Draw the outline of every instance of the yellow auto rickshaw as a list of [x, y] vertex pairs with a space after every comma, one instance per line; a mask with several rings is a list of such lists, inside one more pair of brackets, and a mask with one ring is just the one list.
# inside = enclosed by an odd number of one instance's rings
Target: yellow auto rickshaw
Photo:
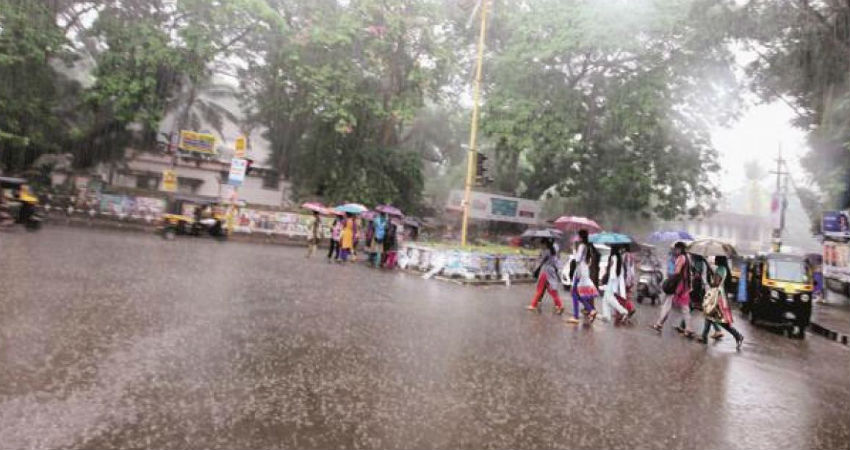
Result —
[[225, 240], [229, 234], [226, 226], [226, 217], [224, 209], [219, 203], [217, 199], [211, 197], [195, 196], [178, 194], [169, 199], [165, 213], [162, 217], [158, 230], [165, 239], [170, 240], [179, 235], [198, 236], [208, 235], [220, 240]]
[[21, 224], [29, 231], [35, 231], [39, 229], [46, 218], [37, 198], [31, 191], [25, 179], [8, 177], [0, 177], [0, 224], [6, 225]]
[[814, 283], [812, 269], [804, 257], [795, 255], [772, 253], [756, 258], [750, 268], [750, 277], [752, 297], [747, 308], [752, 323], [782, 327], [789, 335], [802, 339], [810, 322], [814, 289]]

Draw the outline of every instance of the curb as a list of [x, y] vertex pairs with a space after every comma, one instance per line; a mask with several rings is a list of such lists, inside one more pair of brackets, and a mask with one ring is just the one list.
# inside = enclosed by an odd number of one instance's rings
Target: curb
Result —
[[848, 342], [848, 335], [843, 333], [836, 332], [817, 323], [811, 322], [809, 327], [810, 331], [814, 333], [822, 336], [830, 340], [837, 342], [846, 346], [850, 345]]

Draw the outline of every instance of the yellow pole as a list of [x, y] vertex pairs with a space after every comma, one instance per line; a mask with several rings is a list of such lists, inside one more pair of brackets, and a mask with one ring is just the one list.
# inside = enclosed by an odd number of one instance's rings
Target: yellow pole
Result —
[[482, 77], [482, 73], [483, 57], [486, 33], [486, 21], [487, 7], [489, 0], [481, 0], [481, 23], [478, 46], [476, 75], [474, 85], [473, 102], [473, 108], [468, 153], [468, 161], [463, 204], [463, 214], [461, 236], [461, 246], [467, 246], [467, 236], [470, 204], [471, 192], [476, 166], [478, 121], [479, 115], [480, 88]]

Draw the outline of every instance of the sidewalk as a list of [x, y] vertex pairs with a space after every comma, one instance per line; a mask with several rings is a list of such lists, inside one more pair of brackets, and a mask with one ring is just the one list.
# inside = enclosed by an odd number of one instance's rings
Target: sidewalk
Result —
[[[840, 304], [825, 304], [817, 302], [813, 304], [810, 330], [827, 338], [848, 346], [848, 336], [850, 336], [850, 303], [845, 302]], [[839, 295], [834, 293], [830, 293], [830, 295]]]

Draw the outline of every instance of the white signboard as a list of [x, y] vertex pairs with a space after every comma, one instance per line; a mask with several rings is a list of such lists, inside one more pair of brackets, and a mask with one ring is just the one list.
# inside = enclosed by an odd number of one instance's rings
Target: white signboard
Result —
[[[474, 219], [521, 223], [531, 225], [539, 225], [540, 221], [541, 206], [538, 201], [486, 193], [471, 192], [470, 218]], [[463, 190], [452, 190], [448, 200], [447, 209], [462, 212]]]
[[229, 173], [228, 184], [236, 186], [240, 186], [244, 181], [247, 165], [247, 160], [238, 158], [233, 158], [231, 164]]

